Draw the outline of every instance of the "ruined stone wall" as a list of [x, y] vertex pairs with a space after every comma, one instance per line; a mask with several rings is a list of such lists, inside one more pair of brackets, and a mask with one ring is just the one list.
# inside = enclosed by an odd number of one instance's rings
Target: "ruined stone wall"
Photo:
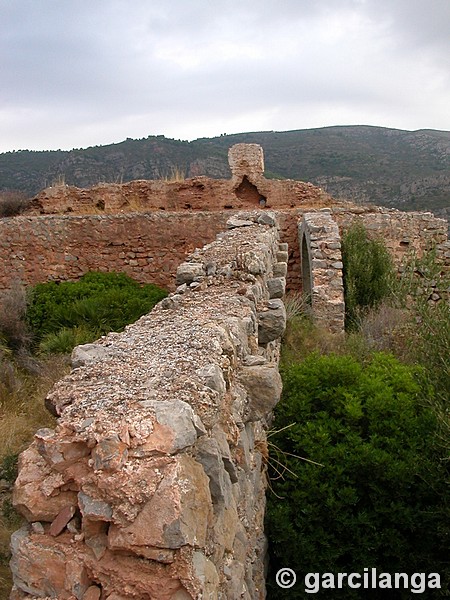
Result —
[[337, 223], [331, 216], [330, 211], [325, 210], [317, 213], [305, 213], [299, 225], [299, 245], [302, 258], [302, 286], [304, 294], [315, 318], [322, 328], [333, 333], [342, 333], [344, 329], [345, 313], [343, 275], [343, 267], [341, 251], [341, 240]]
[[228, 221], [231, 229], [201, 250], [197, 250], [177, 270], [178, 289], [151, 312], [119, 334], [109, 334], [94, 344], [79, 347], [73, 352], [74, 371], [56, 385], [46, 401], [59, 418], [55, 430], [38, 430], [30, 447], [22, 454], [12, 502], [29, 522], [12, 536], [13, 600], [48, 597], [63, 600], [180, 600], [199, 599], [257, 600], [265, 597], [264, 570], [266, 543], [263, 528], [266, 484], [267, 428], [282, 389], [278, 372], [279, 340], [285, 326], [286, 316], [282, 300], [285, 287], [287, 248], [279, 243], [274, 217], [266, 212], [241, 215]]
[[215, 235], [224, 228], [229, 213], [194, 213], [190, 212], [176, 213], [155, 212], [143, 214], [130, 213], [124, 214], [71, 216], [19, 217], [0, 220], [0, 290], [10, 288], [14, 279], [28, 285], [51, 280], [75, 280], [89, 270], [124, 272], [141, 282], [151, 282], [169, 288], [174, 288], [176, 267], [193, 250], [214, 239]]
[[232, 210], [267, 209], [276, 210], [282, 241], [289, 245], [287, 285], [289, 290], [298, 291], [302, 289], [302, 266], [297, 227], [304, 214], [330, 208], [342, 232], [356, 218], [361, 219], [371, 233], [384, 238], [398, 265], [413, 248], [420, 255], [434, 242], [442, 245], [442, 254], [449, 253], [445, 246], [447, 223], [428, 213], [408, 213], [375, 207], [361, 207], [331, 198], [326, 192], [308, 183], [289, 180], [269, 180], [264, 177], [264, 160], [262, 148], [254, 144], [237, 144], [229, 149], [229, 162], [232, 175], [231, 180], [215, 180], [199, 177], [181, 181], [135, 181], [124, 184], [100, 184], [89, 189], [83, 189], [62, 185], [46, 189], [35, 198], [26, 216], [0, 220], [0, 249], [3, 260], [0, 264], [0, 291], [10, 288], [12, 280], [18, 280], [27, 285], [49, 280], [77, 279], [88, 270], [123, 271], [142, 282], [154, 282], [172, 290], [176, 265], [192, 250], [213, 239], [215, 234], [222, 229]]
[[421, 212], [403, 212], [398, 210], [379, 207], [354, 207], [350, 210], [342, 207], [332, 207], [332, 214], [338, 223], [341, 230], [345, 230], [356, 220], [360, 220], [368, 231], [369, 235], [383, 239], [391, 253], [397, 265], [401, 265], [409, 253], [415, 252], [419, 257], [436, 245], [444, 245], [448, 238], [447, 232], [448, 224], [446, 220], [437, 218], [431, 213]]
[[[203, 211], [158, 211], [142, 213], [123, 213], [95, 215], [62, 215], [28, 216], [0, 219], [0, 291], [10, 288], [14, 279], [30, 285], [49, 280], [77, 279], [88, 270], [122, 271], [142, 282], [152, 282], [173, 290], [177, 265], [196, 247], [201, 247], [221, 231], [230, 215], [229, 210]], [[428, 213], [408, 213], [375, 207], [363, 208], [351, 205], [337, 206], [331, 203], [331, 213], [342, 231], [355, 219], [361, 219], [371, 234], [383, 238], [399, 266], [413, 249], [420, 255], [434, 243], [440, 244], [445, 261], [450, 262], [449, 249], [444, 243], [447, 239], [446, 222]], [[302, 269], [298, 238], [298, 223], [306, 212], [323, 210], [313, 206], [277, 209], [276, 213], [280, 226], [280, 239], [289, 245], [287, 287], [294, 291], [302, 289]]]

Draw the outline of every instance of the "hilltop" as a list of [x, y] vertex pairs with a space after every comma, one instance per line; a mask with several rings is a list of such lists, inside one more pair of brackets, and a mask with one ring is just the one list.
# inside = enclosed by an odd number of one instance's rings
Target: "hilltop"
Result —
[[409, 210], [430, 210], [441, 216], [450, 214], [450, 132], [433, 130], [408, 131], [369, 126], [337, 126], [330, 127], [280, 132], [254, 132], [199, 139], [190, 142], [155, 136], [134, 140], [129, 138], [120, 143], [66, 151], [32, 151], [24, 150], [0, 154], [0, 190], [15, 189], [34, 195], [44, 188], [57, 182], [86, 187], [102, 182], [123, 182], [139, 179], [179, 178], [203, 175], [213, 178], [230, 178], [226, 152], [231, 145], [242, 142], [261, 144], [265, 154], [266, 177], [296, 179], [317, 184], [337, 198], [344, 198], [357, 202], [367, 202]]

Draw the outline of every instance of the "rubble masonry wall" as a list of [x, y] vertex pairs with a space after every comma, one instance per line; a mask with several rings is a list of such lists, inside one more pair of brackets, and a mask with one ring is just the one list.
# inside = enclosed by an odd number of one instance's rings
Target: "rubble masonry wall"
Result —
[[119, 334], [113, 333], [92, 344], [75, 348], [72, 373], [56, 384], [46, 401], [58, 417], [56, 429], [39, 429], [30, 447], [21, 455], [13, 502], [28, 523], [12, 536], [12, 568], [14, 584], [11, 600], [36, 598], [124, 600], [261, 599], [265, 597], [264, 570], [266, 543], [263, 528], [265, 501], [267, 445], [266, 432], [282, 389], [278, 368], [280, 337], [284, 331], [286, 315], [282, 299], [285, 288], [287, 249], [280, 241], [273, 214], [255, 212], [230, 219], [227, 231], [202, 249], [194, 252], [177, 270], [178, 289], [148, 314]]

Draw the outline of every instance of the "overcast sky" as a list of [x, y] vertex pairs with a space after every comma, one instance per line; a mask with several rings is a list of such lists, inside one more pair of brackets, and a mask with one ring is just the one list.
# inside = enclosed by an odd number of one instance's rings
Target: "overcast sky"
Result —
[[180, 140], [248, 131], [300, 129], [345, 124], [365, 124], [413, 130], [427, 128], [450, 130], [450, 0], [0, 0], [0, 152], [16, 149], [69, 149], [161, 134]]

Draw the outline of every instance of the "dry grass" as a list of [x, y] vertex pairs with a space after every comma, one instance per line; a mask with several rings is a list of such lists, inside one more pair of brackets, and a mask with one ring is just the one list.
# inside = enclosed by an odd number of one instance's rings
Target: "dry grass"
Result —
[[25, 322], [25, 316], [27, 308], [26, 288], [18, 281], [14, 281], [8, 291], [2, 295], [0, 306], [0, 339], [3, 343], [2, 345], [8, 346], [10, 350], [16, 354], [26, 352], [29, 348], [31, 341], [31, 334]]
[[281, 360], [284, 365], [300, 362], [313, 352], [318, 352], [321, 354], [337, 353], [341, 349], [343, 340], [341, 335], [332, 334], [330, 331], [317, 325], [307, 316], [296, 316], [288, 320], [281, 351]]
[[[70, 370], [66, 360], [60, 356], [54, 356], [40, 363], [40, 371], [38, 375], [32, 375], [20, 370], [5, 357], [0, 360], [0, 466], [3, 470], [2, 476], [5, 477], [5, 466], [14, 464], [15, 457], [29, 445], [36, 430], [42, 427], [53, 427], [55, 423], [54, 419], [46, 409], [44, 403], [45, 397], [55, 382], [65, 375]], [[0, 598], [7, 598], [12, 584], [8, 565], [9, 557], [9, 541], [12, 532], [20, 527], [21, 519], [11, 507], [11, 494], [8, 490], [0, 494]], [[11, 474], [9, 474], [8, 479], [11, 484]]]
[[387, 301], [381, 303], [378, 307], [367, 312], [360, 322], [360, 330], [361, 334], [371, 349], [377, 351], [391, 352], [398, 356], [404, 355], [405, 350], [404, 346], [405, 344], [406, 328], [410, 320], [410, 316], [407, 310], [393, 306]]
[[300, 293], [296, 292], [288, 292], [285, 297], [284, 301], [286, 312], [287, 321], [289, 322], [293, 320], [292, 319], [304, 316], [309, 315], [311, 311], [310, 306], [308, 302], [308, 298], [304, 295]]
[[169, 183], [182, 182], [186, 180], [185, 172], [181, 167], [175, 166], [177, 167], [172, 167], [169, 174], [162, 178], [162, 180]]
[[0, 217], [10, 217], [14, 216], [19, 215], [27, 209], [30, 203], [30, 199], [22, 192], [18, 191], [4, 191], [0, 193]]
[[51, 361], [43, 364], [41, 374], [34, 376], [20, 373], [15, 369], [9, 376], [7, 385], [0, 383], [0, 458], [12, 453], [20, 452], [27, 445], [36, 429], [45, 426], [52, 426], [54, 423], [44, 404], [45, 395], [53, 384], [57, 380], [66, 372], [66, 368], [61, 359], [52, 357]]
[[314, 351], [320, 354], [350, 354], [359, 359], [369, 358], [373, 351], [381, 351], [390, 352], [406, 362], [409, 358], [408, 340], [412, 337], [409, 329], [411, 321], [411, 315], [405, 310], [394, 307], [387, 302], [383, 302], [378, 308], [365, 311], [358, 321], [358, 329], [344, 335], [335, 334], [315, 323], [309, 315], [309, 306], [302, 298], [295, 295], [286, 297], [287, 327], [283, 338], [282, 353], [282, 363], [287, 364], [301, 361]]

